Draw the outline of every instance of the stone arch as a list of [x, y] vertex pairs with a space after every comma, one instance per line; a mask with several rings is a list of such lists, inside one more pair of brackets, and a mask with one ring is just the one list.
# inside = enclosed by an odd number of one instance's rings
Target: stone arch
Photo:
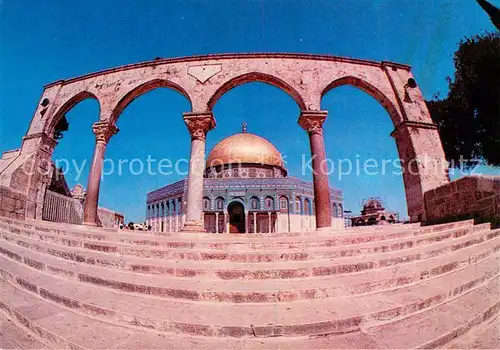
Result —
[[302, 214], [302, 202], [300, 197], [298, 196], [296, 196], [294, 200], [294, 210], [296, 214]]
[[373, 225], [377, 223], [377, 219], [374, 217], [369, 217], [367, 221], [367, 225]]
[[[191, 104], [192, 119], [205, 118], [219, 98], [226, 92], [237, 86], [250, 82], [261, 82], [277, 87], [286, 92], [295, 100], [301, 110], [301, 116], [306, 112], [311, 112], [310, 118], [320, 118], [325, 114], [318, 110], [322, 96], [335, 87], [346, 85], [354, 86], [368, 93], [384, 106], [396, 127], [393, 133], [400, 157], [404, 162], [416, 159], [418, 163], [411, 163], [417, 174], [404, 176], [408, 211], [411, 221], [425, 220], [424, 193], [449, 182], [445, 167], [446, 163], [436, 126], [431, 119], [419, 87], [413, 88], [407, 84], [413, 79], [410, 66], [388, 62], [376, 62], [351, 58], [320, 55], [273, 53], [246, 53], [242, 54], [223, 54], [164, 59], [127, 65], [54, 82], [46, 86], [22, 146], [23, 153], [46, 157], [54, 143], [51, 137], [54, 127], [63, 115], [79, 102], [90, 97], [98, 100], [101, 125], [96, 125], [111, 132], [113, 128], [106, 121], [116, 121], [123, 109], [137, 97], [157, 87], [166, 87], [176, 90], [186, 97]], [[22, 191], [30, 194], [29, 201], [42, 203], [44, 196], [36, 194], [36, 188], [43, 188], [46, 180], [33, 176]], [[2, 170], [2, 182], [12, 187], [16, 180], [17, 169], [21, 166], [19, 161]], [[216, 68], [210, 76], [196, 74], [196, 67], [207, 65]], [[87, 218], [91, 221], [97, 210], [97, 200], [89, 204]], [[200, 207], [186, 215], [192, 221], [197, 221]], [[324, 204], [317, 199], [311, 204], [315, 210]], [[181, 203], [180, 212], [190, 202], [199, 204], [199, 197], [195, 202], [189, 201]], [[98, 198], [99, 188], [94, 185], [92, 198]], [[424, 156], [434, 162], [430, 164], [420, 162]], [[50, 101], [49, 105], [43, 102], [46, 98]], [[292, 195], [289, 203], [295, 202]], [[327, 222], [323, 219], [321, 226]]]
[[290, 208], [289, 207], [289, 200], [287, 196], [283, 195], [282, 194], [279, 198], [279, 207], [280, 211], [284, 211], [288, 212]]
[[260, 201], [258, 197], [256, 196], [252, 196], [249, 201], [249, 209], [252, 210], [260, 210]]
[[211, 201], [209, 197], [205, 196], [202, 198], [203, 210], [205, 211], [207, 210], [211, 210]]
[[339, 209], [337, 203], [333, 203], [333, 216], [335, 217], [339, 217]]
[[248, 210], [247, 206], [245, 202], [242, 198], [238, 197], [236, 197], [227, 201], [227, 205], [225, 206], [224, 210], [227, 214], [228, 210], [228, 209], [231, 205], [232, 204], [238, 203], [242, 205], [245, 212], [249, 211]]
[[336, 88], [341, 86], [348, 85], [356, 87], [365, 92], [377, 100], [386, 110], [389, 114], [394, 125], [396, 126], [404, 120], [396, 107], [387, 96], [383, 93], [377, 88], [371, 84], [364, 80], [353, 76], [347, 76], [342, 78], [335, 80], [328, 84], [323, 90], [321, 94], [321, 99], [330, 91]]
[[220, 211], [225, 210], [225, 201], [223, 197], [219, 196], [215, 199], [215, 210]]
[[[101, 102], [98, 97], [94, 94], [88, 91], [84, 90], [76, 94], [70, 98], [60, 107], [57, 110], [46, 126], [45, 131], [48, 135], [52, 135], [57, 124], [63, 116], [67, 113], [74, 107], [81, 102], [87, 99], [92, 99], [96, 100], [99, 106], [99, 114], [100, 112], [102, 107]], [[95, 121], [99, 120], [99, 115], [98, 115]]]
[[269, 74], [258, 72], [251, 72], [233, 78], [221, 85], [210, 98], [208, 102], [208, 109], [212, 110], [215, 104], [222, 95], [236, 87], [251, 82], [260, 82], [274, 86], [282, 90], [292, 97], [301, 110], [307, 109], [304, 100], [299, 92], [286, 82], [275, 76]]
[[304, 201], [304, 214], [307, 215], [312, 215], [312, 207], [311, 202], [309, 198], [305, 198]]
[[264, 199], [264, 210], [275, 210], [275, 200], [273, 197], [268, 195]]
[[110, 118], [111, 122], [116, 122], [120, 115], [127, 106], [136, 99], [142, 95], [148, 92], [158, 88], [168, 88], [178, 92], [186, 98], [189, 102], [191, 111], [192, 106], [192, 102], [190, 97], [188, 93], [184, 88], [179, 85], [168, 80], [162, 79], [154, 79], [141, 84], [130, 90], [118, 101], [112, 110]]

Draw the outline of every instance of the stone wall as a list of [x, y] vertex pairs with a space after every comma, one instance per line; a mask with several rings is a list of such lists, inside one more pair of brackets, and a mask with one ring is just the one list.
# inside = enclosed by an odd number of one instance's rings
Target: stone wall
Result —
[[469, 218], [475, 218], [479, 221], [488, 221], [495, 225], [500, 225], [500, 176], [467, 176], [426, 192], [424, 196], [426, 215], [426, 221], [430, 223], [455, 220]]
[[105, 208], [99, 207], [98, 210], [98, 215], [99, 221], [101, 226], [105, 228], [115, 228], [118, 226], [116, 222], [116, 213], [113, 211]]
[[0, 186], [0, 216], [12, 218], [17, 219], [24, 219], [25, 215], [26, 205], [26, 195], [15, 191], [9, 188], [4, 186]]

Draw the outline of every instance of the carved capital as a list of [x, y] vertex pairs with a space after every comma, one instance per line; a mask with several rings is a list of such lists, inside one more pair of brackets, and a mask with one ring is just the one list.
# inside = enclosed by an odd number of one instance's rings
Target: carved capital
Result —
[[106, 144], [108, 143], [110, 138], [119, 131], [115, 124], [105, 121], [100, 121], [93, 124], [92, 127], [94, 133], [96, 138], [96, 142], [101, 142]]
[[322, 126], [327, 117], [328, 113], [327, 111], [310, 111], [302, 110], [298, 122], [301, 127], [309, 133], [323, 133], [323, 129]]
[[191, 136], [191, 140], [205, 140], [206, 136], [206, 133], [215, 127], [216, 123], [212, 113], [210, 112], [206, 112], [204, 113], [184, 113], [183, 118], [186, 124]]

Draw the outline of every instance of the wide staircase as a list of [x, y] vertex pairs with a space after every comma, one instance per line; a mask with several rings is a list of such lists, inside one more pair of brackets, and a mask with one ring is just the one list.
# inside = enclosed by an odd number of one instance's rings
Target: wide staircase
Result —
[[424, 227], [417, 224], [371, 227], [326, 233], [297, 233], [270, 235], [220, 235], [177, 233], [167, 234], [110, 230], [46, 222], [29, 222], [0, 218], [0, 348], [143, 349], [252, 349], [413, 348], [500, 348], [500, 229], [492, 230], [489, 224], [475, 225], [470, 221]]

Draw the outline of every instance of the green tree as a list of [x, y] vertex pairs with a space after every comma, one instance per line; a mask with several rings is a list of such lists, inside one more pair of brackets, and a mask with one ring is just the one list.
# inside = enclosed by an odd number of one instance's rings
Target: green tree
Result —
[[[433, 100], [426, 102], [432, 117], [438, 126], [447, 159], [457, 168], [461, 159], [480, 159], [494, 166], [500, 166], [500, 33], [495, 33], [487, 33], [463, 39], [460, 43], [458, 51], [454, 55], [455, 74], [453, 79], [448, 78], [449, 92], [445, 99], [436, 94]], [[472, 166], [477, 163], [469, 160], [465, 165]]]

